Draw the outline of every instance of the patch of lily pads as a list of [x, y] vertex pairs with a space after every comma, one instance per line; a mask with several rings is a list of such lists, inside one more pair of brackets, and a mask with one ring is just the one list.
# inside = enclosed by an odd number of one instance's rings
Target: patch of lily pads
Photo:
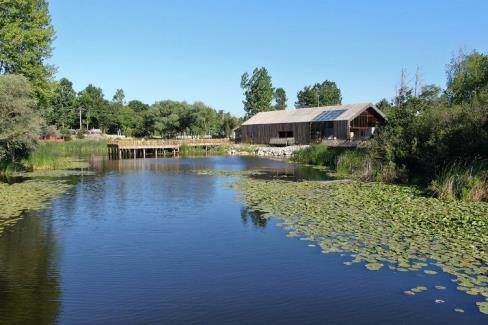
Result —
[[0, 236], [6, 228], [15, 224], [22, 216], [25, 211], [38, 210], [46, 207], [50, 199], [64, 192], [69, 186], [63, 181], [58, 180], [58, 181], [34, 179], [35, 180], [29, 180], [19, 183], [10, 184], [0, 183]]
[[[273, 180], [258, 180], [250, 178], [242, 178], [233, 185], [241, 191], [242, 200], [247, 206], [259, 211], [266, 217], [272, 216], [282, 219], [283, 228], [289, 231], [290, 238], [296, 236], [309, 238], [318, 243], [323, 253], [351, 253], [352, 260], [345, 264], [363, 263], [369, 270], [378, 270], [385, 266], [390, 270], [402, 272], [420, 271], [433, 277], [438, 273], [431, 268], [437, 268], [453, 276], [459, 290], [479, 297], [484, 300], [477, 303], [479, 311], [488, 314], [488, 203], [454, 202], [446, 202], [426, 196], [413, 187], [351, 181], [339, 183], [311, 182], [288, 182]], [[416, 294], [413, 287], [409, 292]]]

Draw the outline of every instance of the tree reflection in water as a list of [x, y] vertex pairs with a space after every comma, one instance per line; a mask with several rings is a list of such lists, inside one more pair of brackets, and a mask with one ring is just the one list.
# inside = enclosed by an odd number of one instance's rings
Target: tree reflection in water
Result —
[[50, 218], [44, 218], [37, 215], [28, 215], [20, 221], [12, 231], [5, 232], [0, 238], [0, 324], [50, 324], [55, 323], [60, 309], [60, 298], [61, 294], [59, 280], [59, 272], [57, 262], [57, 245]]
[[264, 229], [267, 225], [267, 220], [263, 215], [263, 214], [258, 211], [254, 211], [246, 207], [242, 207], [240, 211], [241, 217], [243, 224], [247, 225], [250, 223], [257, 228], [262, 228]]

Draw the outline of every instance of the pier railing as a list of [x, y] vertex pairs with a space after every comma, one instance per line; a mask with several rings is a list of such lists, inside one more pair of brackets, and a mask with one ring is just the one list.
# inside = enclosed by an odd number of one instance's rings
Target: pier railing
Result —
[[192, 146], [209, 146], [231, 144], [230, 140], [226, 138], [222, 139], [156, 139], [146, 140], [122, 139], [116, 140], [118, 139], [109, 140], [107, 143], [108, 146], [112, 146], [122, 148], [150, 148], [173, 147], [178, 147], [183, 145]]

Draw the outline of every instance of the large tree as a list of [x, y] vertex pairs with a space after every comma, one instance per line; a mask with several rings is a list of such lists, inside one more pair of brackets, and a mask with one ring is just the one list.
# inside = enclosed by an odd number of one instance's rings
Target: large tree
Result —
[[274, 95], [275, 105], [275, 110], [284, 110], [286, 109], [286, 105], [287, 99], [285, 90], [282, 88], [277, 88], [275, 91]]
[[85, 125], [87, 129], [92, 128], [98, 128], [103, 127], [104, 118], [105, 120], [104, 112], [109, 103], [105, 99], [101, 88], [96, 87], [90, 84], [83, 90], [78, 94], [77, 104], [82, 111], [83, 119]]
[[50, 91], [49, 82], [52, 77], [53, 67], [46, 64], [45, 60], [51, 56], [52, 49], [51, 45], [54, 37], [54, 30], [52, 26], [48, 8], [48, 4], [46, 0], [0, 0], [0, 74], [19, 74], [23, 75], [29, 79], [38, 100], [38, 105], [42, 108], [46, 108], [48, 104], [49, 92]]
[[263, 68], [255, 68], [251, 77], [246, 71], [241, 78], [241, 87], [244, 91], [245, 100], [243, 101], [244, 107], [248, 117], [252, 116], [258, 112], [269, 111], [273, 110], [272, 103], [274, 95], [274, 90], [272, 84], [271, 77], [266, 68], [262, 67]]
[[4, 163], [15, 162], [24, 157], [33, 149], [39, 135], [40, 127], [40, 119], [35, 110], [36, 101], [32, 96], [32, 90], [28, 81], [25, 77], [16, 75], [7, 75], [5, 76], [0, 76], [0, 163]]
[[51, 97], [49, 110], [46, 116], [47, 123], [50, 125], [54, 125], [58, 127], [66, 128], [77, 127], [78, 108], [76, 106], [76, 95], [72, 82], [65, 78], [63, 78], [56, 83], [53, 96]]
[[341, 104], [342, 100], [341, 92], [336, 83], [332, 81], [327, 80], [322, 83], [317, 83], [312, 86], [307, 86], [302, 90], [297, 93], [297, 101], [294, 105], [298, 108], [314, 107]]
[[453, 58], [448, 66], [447, 76], [448, 78], [446, 94], [447, 94], [450, 102], [460, 104], [458, 103], [466, 102], [472, 99], [474, 95], [480, 92], [480, 90], [488, 88], [488, 55], [487, 55], [474, 51], [467, 55], [461, 52], [457, 57]]

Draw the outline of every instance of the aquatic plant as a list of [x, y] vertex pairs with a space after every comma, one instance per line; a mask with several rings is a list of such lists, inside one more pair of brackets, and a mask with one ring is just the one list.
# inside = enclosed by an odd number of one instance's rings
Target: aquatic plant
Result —
[[85, 158], [92, 155], [99, 155], [106, 154], [107, 149], [105, 140], [73, 140], [61, 143], [55, 142], [41, 143], [36, 148], [24, 162], [27, 167], [33, 170], [48, 170], [67, 169], [80, 168], [80, 158]]
[[13, 225], [19, 220], [25, 211], [36, 210], [44, 208], [47, 206], [49, 200], [63, 192], [70, 186], [62, 181], [38, 180], [30, 180], [19, 183], [10, 184], [0, 183], [0, 235], [8, 227]]
[[[245, 205], [260, 212], [266, 217], [274, 216], [283, 220], [283, 227], [289, 231], [291, 236], [297, 236], [309, 238], [319, 243], [323, 253], [352, 253], [351, 263], [364, 263], [370, 269], [376, 269], [382, 264], [395, 271], [421, 271], [435, 277], [435, 268], [452, 275], [461, 291], [488, 299], [488, 204], [458, 201], [444, 202], [435, 198], [423, 196], [415, 187], [353, 181], [340, 183], [264, 181], [247, 178], [234, 183], [234, 187], [240, 190]], [[486, 312], [488, 300], [477, 304], [481, 312]]]

